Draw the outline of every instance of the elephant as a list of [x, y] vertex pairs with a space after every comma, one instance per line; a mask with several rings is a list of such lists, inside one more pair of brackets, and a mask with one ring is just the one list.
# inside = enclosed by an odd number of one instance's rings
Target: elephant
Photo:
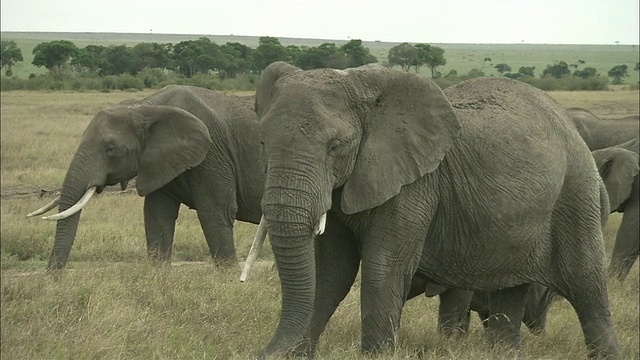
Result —
[[[491, 314], [489, 305], [491, 293], [487, 291], [474, 291], [452, 288], [448, 289], [436, 285], [418, 274], [413, 277], [407, 301], [422, 294], [428, 297], [439, 295], [438, 332], [447, 337], [456, 337], [468, 333], [470, 322], [470, 310], [476, 311], [485, 329], [488, 325], [488, 319]], [[524, 309], [522, 321], [532, 334], [538, 335], [544, 331], [549, 307], [555, 295], [549, 288], [533, 282], [529, 286], [524, 303]]]
[[414, 274], [421, 274], [440, 286], [492, 292], [490, 313], [508, 315], [488, 319], [489, 344], [504, 343], [517, 350], [520, 346], [519, 329], [529, 283], [538, 283], [567, 298], [577, 313], [591, 357], [618, 357], [619, 349], [608, 301], [604, 247], [600, 225], [602, 208], [609, 201], [591, 154], [559, 104], [538, 88], [507, 78], [480, 78], [462, 82], [442, 91], [432, 80], [371, 64], [347, 70], [324, 69], [302, 70], [283, 62], [274, 62], [264, 70], [255, 94], [261, 141], [261, 163], [266, 173], [260, 228], [266, 228], [277, 266], [282, 293], [280, 320], [273, 336], [259, 357], [281, 354], [312, 356], [327, 323], [361, 271], [361, 351], [375, 354], [394, 346], [402, 312]]
[[[624, 212], [622, 223], [617, 235], [609, 268], [609, 274], [623, 280], [628, 274], [638, 256], [639, 241], [638, 226], [638, 174], [639, 170], [638, 137], [622, 144], [591, 152], [608, 194], [610, 212]], [[413, 280], [408, 299], [424, 293], [428, 296], [440, 295], [438, 330], [445, 335], [449, 336], [467, 332], [469, 327], [469, 309], [476, 311], [485, 326], [489, 313], [489, 293], [455, 289], [435, 288], [425, 280], [416, 276]], [[533, 283], [526, 296], [523, 322], [532, 333], [540, 334], [545, 328], [548, 309], [555, 294], [549, 289], [539, 284]], [[602, 213], [602, 227], [605, 227], [608, 214]]]
[[136, 177], [137, 194], [144, 197], [144, 222], [148, 256], [161, 262], [170, 262], [176, 220], [181, 203], [195, 209], [212, 257], [222, 266], [237, 264], [233, 236], [234, 220], [240, 220], [257, 224], [261, 216], [260, 201], [264, 184], [264, 176], [258, 163], [260, 150], [257, 118], [253, 108], [253, 97], [238, 97], [192, 86], [169, 85], [140, 101], [129, 101], [102, 110], [96, 114], [88, 125], [77, 150], [70, 164], [58, 199], [29, 215], [33, 216], [42, 214], [59, 204], [59, 213], [45, 218], [57, 221], [55, 240], [47, 269], [56, 270], [65, 267], [75, 237], [81, 210], [93, 193], [100, 193], [107, 186], [120, 183], [124, 191], [129, 180]]
[[587, 144], [590, 150], [592, 151], [613, 146], [632, 140], [639, 135], [640, 127], [640, 122], [637, 115], [627, 116], [620, 119], [603, 120], [587, 109], [576, 107], [566, 109], [566, 112], [573, 122], [581, 136]]
[[[624, 212], [623, 218], [616, 239], [609, 268], [609, 274], [621, 280], [625, 279], [638, 256], [638, 229], [640, 220], [638, 214], [638, 202], [637, 177], [629, 175], [633, 168], [632, 155], [624, 152], [621, 147], [638, 155], [638, 136], [640, 129], [640, 123], [638, 115], [630, 115], [620, 119], [606, 120], [601, 119], [587, 109], [579, 108], [568, 108], [566, 112], [574, 123], [580, 134], [589, 147], [597, 161], [601, 162], [599, 166], [601, 173], [610, 167], [604, 166], [606, 158], [611, 159], [618, 159], [617, 164], [626, 171], [603, 174], [611, 202], [611, 211]], [[609, 181], [605, 178], [609, 176]], [[601, 150], [606, 148], [610, 150]], [[624, 161], [625, 157], [628, 161]]]
[[616, 236], [608, 270], [609, 275], [621, 280], [626, 278], [639, 255], [640, 240], [639, 229], [640, 215], [639, 168], [639, 152], [638, 137], [619, 145], [596, 150], [592, 153], [604, 182], [609, 198], [611, 211], [623, 213], [622, 220]]

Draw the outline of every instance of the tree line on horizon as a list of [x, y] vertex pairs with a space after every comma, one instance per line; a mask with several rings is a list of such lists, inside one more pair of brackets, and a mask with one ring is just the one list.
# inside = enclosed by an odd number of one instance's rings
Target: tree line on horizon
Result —
[[[162, 82], [158, 78], [166, 78], [169, 73], [185, 79], [215, 74], [221, 80], [235, 78], [239, 76], [257, 76], [269, 64], [275, 61], [285, 61], [302, 69], [327, 68], [345, 69], [379, 61], [358, 38], [339, 46], [334, 43], [324, 43], [315, 47], [291, 45], [283, 46], [277, 37], [259, 37], [259, 45], [255, 48], [236, 42], [230, 42], [220, 45], [205, 37], [183, 41], [175, 44], [167, 43], [143, 42], [133, 46], [121, 45], [88, 45], [80, 49], [72, 41], [62, 40], [38, 43], [33, 49], [33, 65], [46, 68], [53, 81], [60, 81], [74, 77], [85, 78], [112, 78], [105, 82], [108, 88], [114, 76], [128, 75], [134, 77], [144, 75], [141, 84], [136, 83], [135, 87], [153, 87]], [[398, 66], [404, 71], [418, 71], [425, 65], [438, 85], [449, 84], [475, 77], [486, 76], [483, 71], [485, 64], [491, 63], [491, 58], [484, 58], [480, 69], [475, 68], [463, 75], [452, 69], [444, 76], [440, 71], [440, 67], [446, 65], [445, 50], [425, 43], [411, 44], [405, 42], [390, 48], [383, 66], [392, 67]], [[606, 87], [609, 80], [600, 76], [595, 68], [587, 66], [580, 69], [586, 62], [580, 59], [576, 64], [558, 61], [548, 65], [540, 74], [540, 78], [590, 80], [599, 79], [590, 83], [590, 87]], [[13, 65], [24, 60], [20, 49], [14, 41], [2, 40], [1, 67], [7, 77], [11, 77]], [[535, 86], [535, 67], [521, 67], [514, 72], [509, 64], [501, 63], [494, 66], [499, 75], [528, 82]], [[628, 74], [628, 65], [621, 64], [613, 67], [607, 74], [614, 84], [620, 84]], [[638, 62], [634, 70], [638, 71]], [[254, 77], [249, 82], [254, 84]], [[37, 77], [31, 73], [30, 78]]]

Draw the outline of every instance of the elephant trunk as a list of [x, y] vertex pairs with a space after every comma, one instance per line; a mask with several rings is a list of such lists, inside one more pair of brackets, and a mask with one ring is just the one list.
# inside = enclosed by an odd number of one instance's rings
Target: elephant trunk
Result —
[[272, 249], [277, 265], [281, 283], [282, 297], [282, 310], [279, 325], [270, 343], [265, 350], [266, 354], [288, 352], [300, 345], [303, 338], [308, 332], [314, 305], [316, 276], [315, 271], [314, 232], [322, 213], [314, 210], [317, 202], [313, 193], [302, 188], [291, 186], [291, 182], [287, 181], [288, 185], [272, 185], [275, 178], [292, 180], [284, 174], [276, 175], [272, 173], [267, 176], [267, 185], [263, 200], [263, 210]]
[[[95, 181], [96, 174], [102, 173], [86, 165], [93, 163], [77, 155], [75, 156], [70, 166], [62, 186], [58, 208], [59, 212], [64, 212], [73, 206], [81, 199], [88, 189], [97, 185], [101, 185], [103, 181]], [[57, 221], [56, 228], [55, 239], [49, 262], [47, 268], [48, 271], [61, 269], [64, 268], [68, 259], [76, 234], [81, 211], [77, 211], [72, 215]]]

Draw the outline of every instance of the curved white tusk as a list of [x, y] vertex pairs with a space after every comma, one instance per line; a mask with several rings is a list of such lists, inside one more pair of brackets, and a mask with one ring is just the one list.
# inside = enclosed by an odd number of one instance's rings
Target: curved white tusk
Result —
[[64, 211], [54, 215], [42, 217], [42, 219], [47, 220], [61, 220], [73, 215], [82, 209], [90, 199], [96, 191], [96, 187], [90, 187], [85, 193], [79, 201], [71, 207]]
[[326, 225], [327, 213], [325, 212], [320, 218], [315, 230], [315, 234], [317, 235], [321, 235], [324, 233]]
[[60, 196], [58, 196], [58, 197], [49, 203], [39, 209], [32, 212], [26, 215], [26, 217], [31, 217], [41, 215], [49, 211], [58, 205], [60, 200]]
[[240, 281], [244, 282], [246, 279], [250, 270], [257, 259], [259, 253], [264, 243], [264, 241], [267, 235], [266, 221], [263, 215], [258, 226], [255, 237], [246, 260], [241, 274]]

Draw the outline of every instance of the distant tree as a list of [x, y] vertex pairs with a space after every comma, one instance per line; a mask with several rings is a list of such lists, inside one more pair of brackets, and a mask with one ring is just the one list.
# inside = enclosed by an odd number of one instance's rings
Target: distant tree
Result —
[[109, 75], [119, 75], [127, 73], [133, 75], [137, 74], [135, 67], [135, 59], [131, 48], [123, 44], [123, 45], [114, 46], [114, 45], [105, 48], [100, 57], [101, 58], [100, 65], [100, 75], [104, 76]]
[[57, 41], [45, 42], [37, 44], [34, 48], [33, 51], [34, 58], [33, 59], [32, 64], [38, 67], [44, 67], [48, 69], [52, 75], [54, 79], [59, 81], [63, 79], [65, 69], [68, 65], [70, 60], [78, 54], [78, 49], [75, 44], [70, 41], [64, 40], [59, 40]]
[[508, 64], [504, 63], [501, 63], [494, 66], [494, 67], [498, 72], [500, 76], [502, 76], [506, 73], [510, 72], [512, 70], [510, 66]]
[[100, 71], [102, 60], [101, 55], [107, 47], [94, 45], [89, 45], [84, 48], [78, 50], [78, 54], [72, 59], [71, 58], [70, 64], [75, 72], [79, 75], [82, 76], [88, 73], [96, 73]]
[[290, 60], [292, 64], [298, 66], [299, 60], [303, 53], [308, 47], [304, 46], [300, 47], [296, 45], [288, 45], [286, 48], [287, 53]]
[[639, 71], [640, 69], [640, 62], [636, 62], [634, 69], [634, 71]]
[[585, 79], [594, 78], [598, 76], [597, 71], [595, 68], [591, 67], [585, 67], [584, 69], [580, 70], [576, 70], [573, 72], [573, 76], [579, 78]]
[[571, 72], [567, 63], [563, 61], [559, 61], [554, 63], [553, 65], [548, 65], [542, 73], [542, 77], [552, 77], [560, 79], [560, 78], [571, 75]]
[[623, 83], [622, 78], [627, 77], [629, 76], [627, 72], [628, 66], [624, 64], [620, 65], [617, 65], [611, 68], [607, 73], [609, 77], [613, 78], [612, 84], [617, 85], [621, 84]]
[[534, 77], [535, 75], [534, 70], [535, 72], [535, 66], [531, 66], [527, 67], [523, 66], [519, 68], [518, 72], [521, 76], [522, 77]]
[[413, 46], [406, 42], [404, 42], [389, 49], [388, 54], [388, 63], [392, 66], [399, 65], [404, 71], [408, 72], [410, 68], [420, 62], [419, 53], [417, 48]]
[[479, 70], [479, 71], [483, 71], [482, 70], [486, 63], [491, 63], [492, 59], [488, 57], [485, 57], [483, 60], [481, 67]]
[[14, 41], [6, 40], [2, 40], [0, 43], [1, 50], [0, 51], [0, 62], [1, 60], [0, 70], [6, 66], [5, 70], [5, 74], [8, 78], [12, 76], [12, 66], [17, 62], [24, 61], [21, 50]]
[[353, 39], [343, 45], [338, 49], [347, 56], [348, 60], [348, 67], [355, 67], [370, 63], [377, 62], [377, 58], [371, 54], [369, 48], [363, 47], [362, 44], [362, 40], [358, 39]]
[[270, 64], [277, 61], [284, 61], [291, 62], [287, 49], [280, 43], [279, 38], [266, 36], [259, 38], [259, 45], [253, 52], [252, 56], [253, 60], [254, 70], [259, 73]]
[[444, 49], [436, 46], [432, 46], [427, 44], [417, 44], [413, 46], [418, 50], [418, 56], [419, 62], [427, 66], [431, 71], [431, 78], [437, 78], [441, 75], [437, 68], [446, 64], [446, 60], [444, 57]]
[[349, 57], [336, 46], [335, 43], [324, 43], [316, 47], [312, 47], [308, 48], [306, 47], [301, 48], [296, 61], [294, 64], [302, 69], [311, 69], [329, 67], [329, 68], [342, 69], [349, 67]]
[[246, 73], [250, 71], [252, 58], [251, 57], [253, 49], [243, 44], [235, 42], [228, 42], [220, 47], [221, 56], [216, 60], [218, 73], [221, 78], [234, 77], [239, 73]]
[[151, 43], [143, 43], [145, 42], [134, 45], [131, 49], [132, 62], [131, 69], [132, 74], [136, 74], [146, 68], [150, 68], [167, 69], [170, 65], [170, 56], [169, 49], [166, 45], [153, 42]]
[[[216, 60], [221, 58], [221, 53], [220, 46], [206, 37], [202, 37], [197, 40], [190, 40], [179, 42], [173, 46], [173, 60], [177, 70], [182, 76], [191, 77], [199, 73], [207, 73], [211, 70], [215, 70], [217, 65]], [[200, 57], [205, 55], [208, 57]]]

